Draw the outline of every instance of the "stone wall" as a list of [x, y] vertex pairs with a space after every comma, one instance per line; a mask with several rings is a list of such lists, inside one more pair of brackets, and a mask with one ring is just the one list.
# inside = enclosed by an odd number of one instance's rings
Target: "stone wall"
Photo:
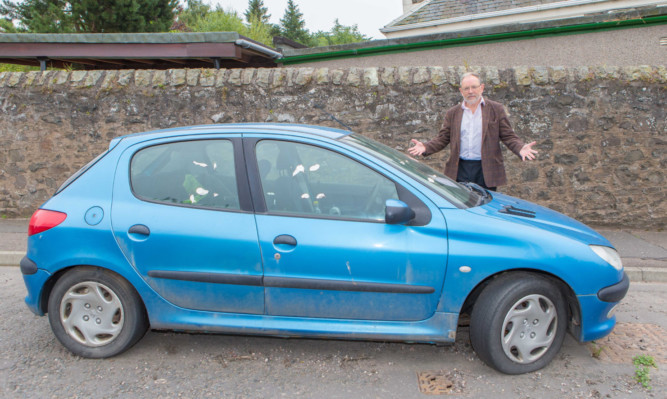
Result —
[[[412, 138], [427, 140], [437, 132], [445, 109], [460, 101], [457, 84], [464, 68], [420, 67], [334, 69], [318, 68], [138, 71], [58, 71], [0, 74], [0, 217], [29, 216], [69, 175], [106, 148], [111, 138], [123, 134], [184, 125], [235, 122], [294, 122], [339, 127], [343, 125], [404, 151]], [[481, 72], [486, 82], [486, 97], [505, 103], [518, 135], [526, 141], [538, 141], [539, 160], [523, 163], [505, 149], [509, 183], [501, 191], [551, 207], [590, 224], [662, 229], [667, 224], [666, 177], [666, 109], [667, 70], [663, 67], [639, 66], [635, 67], [556, 67], [470, 68]], [[425, 160], [440, 169], [448, 155], [448, 149]]]

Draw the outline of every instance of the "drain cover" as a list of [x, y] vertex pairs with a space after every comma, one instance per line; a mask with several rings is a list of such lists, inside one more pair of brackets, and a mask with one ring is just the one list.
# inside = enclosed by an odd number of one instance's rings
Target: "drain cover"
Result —
[[627, 323], [618, 323], [610, 335], [606, 337], [587, 344], [593, 356], [604, 362], [613, 363], [631, 363], [634, 356], [644, 354], [651, 354], [657, 363], [667, 363], [667, 343], [665, 339], [667, 332], [660, 326], [653, 324]]
[[450, 372], [438, 371], [430, 371], [418, 372], [417, 375], [420, 392], [429, 395], [435, 395], [458, 394], [462, 393], [465, 384], [460, 372], [456, 370]]

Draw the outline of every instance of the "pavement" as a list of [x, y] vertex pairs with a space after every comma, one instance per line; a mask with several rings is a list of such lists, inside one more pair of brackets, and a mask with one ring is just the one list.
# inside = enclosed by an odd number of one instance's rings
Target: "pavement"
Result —
[[[630, 229], [615, 229], [604, 227], [594, 228], [609, 240], [619, 252], [626, 270], [632, 282], [667, 282], [667, 231], [650, 231]], [[26, 254], [27, 244], [28, 219], [0, 219], [0, 266], [18, 266], [21, 259]]]

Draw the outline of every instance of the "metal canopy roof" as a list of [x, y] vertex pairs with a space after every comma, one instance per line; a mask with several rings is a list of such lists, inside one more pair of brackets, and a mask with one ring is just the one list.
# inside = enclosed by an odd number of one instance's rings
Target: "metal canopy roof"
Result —
[[0, 63], [7, 63], [45, 67], [50, 66], [61, 68], [73, 64], [78, 64], [85, 69], [157, 69], [180, 68], [214, 68], [276, 67], [274, 60], [283, 56], [272, 48], [244, 37], [235, 32], [207, 32], [205, 33], [123, 33], [101, 34], [0, 34]]

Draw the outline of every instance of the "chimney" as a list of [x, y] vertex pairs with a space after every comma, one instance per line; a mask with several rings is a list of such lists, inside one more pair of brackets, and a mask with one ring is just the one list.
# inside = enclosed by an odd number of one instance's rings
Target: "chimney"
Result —
[[418, 4], [424, 1], [425, 0], [403, 0], [403, 13], [405, 14], [408, 12]]

